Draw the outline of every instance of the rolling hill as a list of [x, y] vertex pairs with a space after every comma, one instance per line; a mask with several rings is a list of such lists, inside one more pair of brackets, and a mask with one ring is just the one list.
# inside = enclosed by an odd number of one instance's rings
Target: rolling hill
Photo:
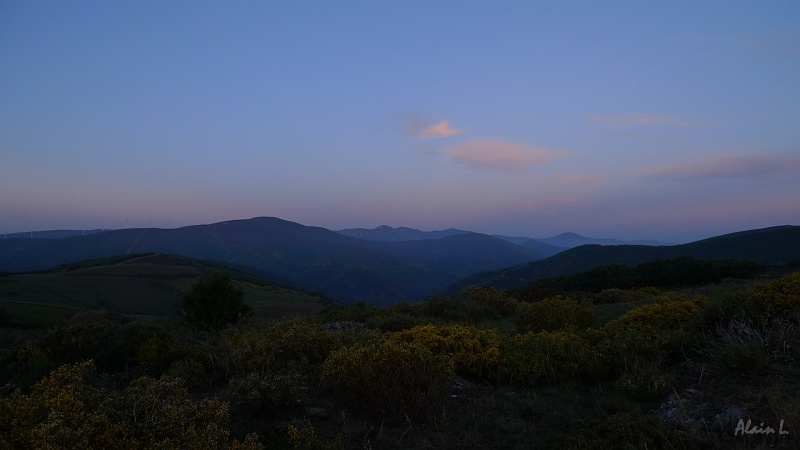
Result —
[[444, 240], [423, 240], [412, 242], [377, 242], [349, 237], [323, 228], [306, 226], [275, 218], [266, 217], [171, 229], [124, 229], [56, 240], [42, 239], [0, 239], [0, 270], [14, 272], [40, 270], [71, 262], [123, 254], [151, 252], [180, 255], [237, 266], [279, 283], [321, 293], [330, 298], [347, 301], [363, 301], [373, 304], [388, 304], [403, 300], [420, 300], [454, 283], [474, 270], [494, 269], [538, 259], [533, 253], [497, 238], [473, 233], [465, 237], [453, 236]]
[[[202, 261], [171, 255], [147, 254], [134, 254], [125, 256], [73, 263], [46, 272], [0, 277], [0, 307], [8, 320], [29, 325], [48, 322], [79, 310], [104, 310], [135, 317], [179, 317], [181, 292], [191, 286], [202, 273], [220, 267]], [[245, 302], [253, 306], [255, 319], [275, 319], [317, 311], [324, 306], [318, 297], [271, 284], [267, 281], [234, 269], [231, 274], [245, 289]]]
[[727, 234], [686, 244], [669, 246], [620, 245], [612, 246], [590, 245], [579, 246], [542, 260], [504, 269], [474, 274], [443, 290], [443, 294], [452, 294], [469, 285], [478, 285], [491, 286], [502, 289], [518, 288], [530, 282], [543, 278], [573, 274], [596, 267], [611, 264], [624, 264], [630, 266], [659, 259], [683, 256], [691, 256], [698, 259], [711, 260], [734, 258], [745, 258], [768, 264], [776, 264], [800, 261], [800, 227], [787, 225]]

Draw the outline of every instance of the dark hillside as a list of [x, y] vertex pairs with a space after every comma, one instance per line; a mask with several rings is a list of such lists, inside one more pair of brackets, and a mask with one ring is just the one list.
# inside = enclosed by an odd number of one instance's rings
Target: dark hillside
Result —
[[380, 245], [389, 253], [419, 265], [435, 270], [459, 274], [463, 276], [490, 268], [502, 267], [540, 259], [536, 254], [522, 247], [495, 237], [476, 233], [468, 233], [432, 240], [418, 240]]
[[681, 245], [671, 246], [649, 246], [627, 245], [612, 246], [586, 245], [571, 249], [540, 261], [494, 271], [474, 274], [447, 289], [443, 293], [452, 294], [469, 285], [483, 285], [504, 289], [517, 288], [536, 280], [564, 275], [570, 275], [596, 267], [613, 264], [621, 264], [632, 266], [659, 259], [673, 258], [687, 256], [707, 260], [730, 259], [751, 259], [763, 264], [782, 264], [800, 260], [800, 226], [781, 226], [729, 234]]
[[295, 286], [333, 298], [348, 301], [363, 301], [374, 304], [387, 304], [403, 300], [419, 300], [433, 294], [475, 270], [485, 270], [524, 262], [536, 258], [525, 250], [504, 241], [486, 236], [461, 238], [455, 235], [442, 241], [430, 240], [401, 243], [374, 242], [350, 237], [319, 227], [310, 227], [275, 218], [255, 218], [173, 229], [135, 229], [119, 230], [58, 240], [10, 239], [0, 241], [0, 271], [21, 272], [46, 269], [76, 261], [102, 258], [116, 255], [148, 252], [179, 255], [216, 262], [243, 269], [284, 284]]
[[[160, 317], [177, 321], [181, 316], [179, 304], [181, 294], [203, 273], [221, 267], [201, 261], [179, 256], [158, 254], [147, 254], [115, 257], [69, 264], [47, 272], [3, 277], [0, 283], [0, 307], [11, 322], [29, 325], [45, 323], [81, 310], [100, 310], [137, 317]], [[245, 287], [245, 301], [253, 306], [257, 319], [273, 319], [316, 311], [323, 307], [318, 298], [271, 282], [248, 273], [232, 270], [232, 277]]]

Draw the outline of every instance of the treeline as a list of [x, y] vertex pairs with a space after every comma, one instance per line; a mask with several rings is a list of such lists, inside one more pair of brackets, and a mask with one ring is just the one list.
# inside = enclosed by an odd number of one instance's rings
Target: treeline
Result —
[[644, 287], [677, 288], [718, 282], [726, 278], [750, 279], [767, 272], [766, 266], [753, 260], [745, 259], [731, 259], [711, 261], [694, 259], [691, 255], [667, 259], [661, 259], [640, 264], [632, 268], [623, 264], [606, 265], [575, 274], [542, 279], [532, 283], [522, 289], [561, 289], [565, 291], [580, 291], [596, 293], [608, 289], [635, 289]]

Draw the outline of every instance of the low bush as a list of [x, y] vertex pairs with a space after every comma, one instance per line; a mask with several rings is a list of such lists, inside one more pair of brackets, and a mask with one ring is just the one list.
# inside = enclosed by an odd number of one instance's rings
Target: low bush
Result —
[[515, 336], [506, 346], [500, 364], [501, 380], [505, 383], [522, 386], [552, 385], [556, 386], [582, 380], [594, 380], [597, 374], [599, 359], [597, 354], [587, 341], [575, 334], [561, 331], [552, 333], [544, 331], [539, 333], [530, 333]]
[[255, 410], [264, 415], [270, 415], [281, 412], [295, 403], [299, 394], [303, 391], [306, 384], [306, 376], [295, 367], [290, 367], [278, 371], [252, 372], [245, 375], [233, 378], [229, 382], [229, 391], [233, 402]]
[[505, 317], [514, 315], [517, 311], [519, 302], [505, 293], [498, 290], [492, 287], [471, 286], [466, 288], [462, 289], [460, 297], [469, 316], [473, 318], [498, 317]]
[[384, 332], [392, 332], [406, 330], [423, 324], [420, 319], [406, 312], [400, 312], [390, 311], [386, 314], [382, 315], [376, 315], [369, 318], [365, 321], [365, 326], [370, 329], [377, 329]]
[[603, 373], [621, 375], [638, 366], [650, 364], [659, 361], [668, 365], [676, 362], [682, 358], [687, 350], [693, 347], [701, 335], [700, 326], [700, 311], [705, 299], [701, 297], [696, 298], [672, 300], [661, 298], [654, 303], [633, 309], [621, 317], [608, 323], [600, 329], [588, 333], [602, 357]]
[[488, 380], [496, 379], [499, 360], [504, 340], [503, 336], [495, 330], [479, 330], [473, 327], [458, 325], [438, 326], [428, 325], [392, 334], [385, 338], [385, 342], [392, 343], [404, 342], [420, 345], [437, 355], [449, 357], [453, 362], [456, 372], [463, 376], [482, 378]]
[[332, 352], [324, 364], [322, 374], [322, 385], [353, 413], [395, 422], [424, 420], [433, 412], [438, 410], [446, 397], [454, 374], [452, 363], [447, 356], [433, 353], [428, 347], [417, 341], [392, 340], [365, 345], [359, 344]]
[[596, 304], [629, 303], [643, 300], [655, 295], [659, 295], [661, 291], [656, 288], [651, 288], [655, 291], [647, 291], [642, 289], [634, 290], [627, 290], [612, 288], [591, 295], [592, 302]]
[[293, 365], [300, 367], [314, 378], [318, 375], [322, 364], [332, 351], [351, 345], [359, 340], [367, 340], [371, 334], [366, 332], [356, 336], [354, 332], [343, 330], [327, 330], [322, 325], [299, 321], [285, 321], [273, 325], [258, 327], [252, 326], [230, 329], [222, 333], [221, 341], [213, 353], [214, 363], [222, 369], [226, 377], [240, 377], [255, 372], [273, 371]]
[[4, 448], [115, 448], [128, 449], [151, 448], [189, 448], [256, 449], [262, 448], [255, 435], [249, 435], [243, 443], [231, 438], [228, 428], [228, 405], [214, 400], [205, 400], [198, 404], [192, 402], [180, 379], [142, 377], [136, 380], [122, 392], [110, 392], [91, 386], [87, 381], [94, 368], [93, 362], [87, 362], [61, 366], [34, 386], [29, 395], [22, 394], [20, 390], [5, 389], [0, 401], [0, 445]]
[[590, 302], [579, 302], [567, 297], [558, 296], [549, 298], [533, 303], [524, 303], [519, 305], [519, 316], [517, 320], [517, 326], [520, 332], [539, 331], [554, 331], [562, 329], [584, 329], [591, 326], [594, 322], [594, 311]]
[[760, 283], [747, 292], [747, 295], [751, 296], [756, 299], [769, 317], [788, 317], [794, 319], [800, 319], [800, 272], [796, 272], [791, 274], [766, 283]]

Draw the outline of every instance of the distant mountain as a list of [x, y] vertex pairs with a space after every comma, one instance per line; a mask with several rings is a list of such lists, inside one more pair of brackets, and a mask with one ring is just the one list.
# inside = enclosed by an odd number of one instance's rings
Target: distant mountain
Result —
[[56, 240], [42, 239], [0, 239], [0, 271], [17, 272], [39, 270], [71, 262], [123, 254], [148, 252], [179, 255], [223, 263], [245, 269], [276, 282], [323, 294], [331, 298], [348, 301], [362, 300], [374, 304], [389, 304], [396, 301], [422, 299], [455, 282], [473, 270], [487, 270], [536, 259], [535, 255], [499, 239], [483, 235], [477, 235], [457, 240], [424, 240], [412, 243], [367, 241], [350, 237], [319, 227], [310, 227], [279, 219], [264, 217], [171, 229], [124, 229]]
[[542, 259], [547, 258], [562, 252], [568, 249], [567, 247], [562, 247], [550, 244], [534, 239], [530, 239], [519, 244], [519, 246], [528, 250], [539, 256]]
[[623, 264], [631, 266], [654, 260], [682, 256], [691, 256], [698, 259], [709, 260], [736, 258], [745, 258], [768, 264], [786, 263], [800, 261], [800, 226], [781, 226], [729, 234], [681, 245], [665, 246], [621, 245], [610, 246], [586, 245], [576, 247], [542, 260], [503, 269], [474, 274], [445, 289], [442, 294], [452, 294], [469, 285], [478, 285], [491, 286], [502, 289], [517, 288], [542, 278], [573, 274], [596, 267], [611, 264]]
[[93, 230], [56, 230], [36, 231], [13, 233], [8, 233], [3, 235], [3, 239], [19, 239], [17, 238], [26, 239], [34, 238], [41, 239], [61, 239], [74, 236], [83, 236], [99, 233], [106, 230], [95, 229]]
[[485, 270], [485, 267], [507, 267], [510, 260], [519, 263], [540, 259], [535, 253], [514, 244], [495, 237], [476, 233], [466, 233], [433, 240], [419, 240], [382, 244], [381, 248], [393, 255], [431, 269], [466, 276], [473, 273]]
[[567, 232], [551, 238], [535, 239], [535, 241], [552, 245], [557, 247], [568, 248], [572, 248], [584, 245], [636, 245], [659, 246], [670, 246], [676, 244], [653, 240], [643, 240], [627, 241], [615, 239], [601, 238], [588, 238], [572, 232]]
[[418, 240], [439, 239], [451, 236], [472, 233], [467, 231], [452, 229], [437, 231], [429, 231], [427, 232], [416, 229], [404, 227], [393, 228], [387, 225], [383, 225], [372, 229], [357, 228], [341, 230], [337, 232], [346, 236], [367, 240], [377, 241], [400, 242]]

